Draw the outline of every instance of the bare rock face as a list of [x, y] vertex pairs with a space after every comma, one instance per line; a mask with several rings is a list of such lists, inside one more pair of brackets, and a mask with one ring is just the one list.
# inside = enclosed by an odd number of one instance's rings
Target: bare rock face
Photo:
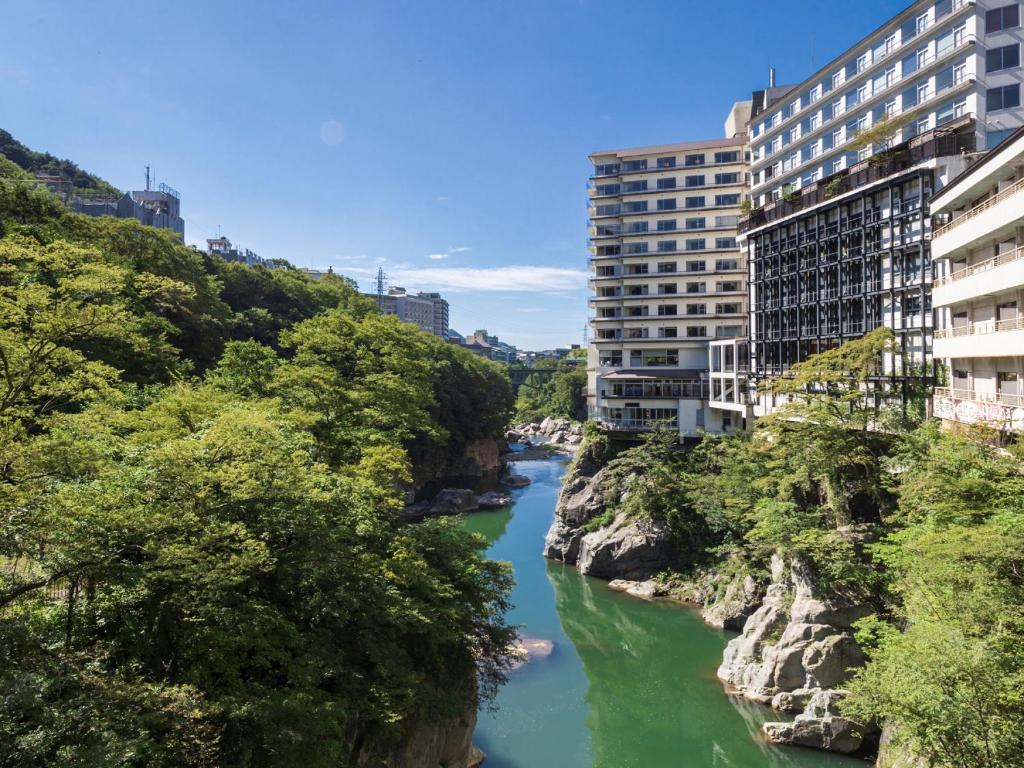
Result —
[[835, 706], [847, 695], [843, 690], [819, 690], [812, 695], [804, 712], [798, 715], [793, 722], [771, 722], [763, 724], [763, 730], [770, 742], [796, 745], [849, 754], [860, 751], [871, 734], [870, 730], [861, 724], [841, 716]]
[[773, 583], [769, 586], [763, 603], [746, 621], [741, 635], [728, 644], [717, 676], [744, 696], [761, 703], [770, 703], [780, 693], [836, 688], [849, 678], [849, 668], [863, 665], [865, 658], [853, 636], [852, 623], [869, 613], [869, 607], [818, 598], [808, 569], [798, 561], [788, 566], [777, 557], [772, 561]]
[[580, 542], [577, 566], [582, 573], [605, 579], [627, 579], [641, 581], [649, 579], [665, 569], [671, 561], [672, 553], [667, 529], [664, 525], [648, 519], [629, 519], [620, 512], [610, 525], [584, 535]]
[[583, 527], [587, 522], [604, 511], [605, 499], [603, 488], [604, 472], [595, 465], [587, 461], [585, 455], [574, 467], [563, 483], [553, 520], [545, 538], [544, 557], [573, 565], [577, 563], [581, 544], [585, 531]]
[[886, 722], [881, 731], [876, 768], [929, 768], [930, 761], [910, 753], [898, 743], [899, 728], [890, 722]]
[[444, 723], [420, 722], [411, 726], [400, 744], [387, 747], [371, 744], [364, 746], [356, 760], [357, 768], [478, 768], [484, 761], [484, 755], [471, 741], [476, 722], [476, 711], [471, 711], [464, 716]]
[[742, 631], [748, 619], [760, 606], [764, 597], [764, 588], [750, 575], [731, 581], [724, 588], [722, 594], [705, 603], [706, 606], [702, 612], [702, 617], [705, 622], [718, 628]]

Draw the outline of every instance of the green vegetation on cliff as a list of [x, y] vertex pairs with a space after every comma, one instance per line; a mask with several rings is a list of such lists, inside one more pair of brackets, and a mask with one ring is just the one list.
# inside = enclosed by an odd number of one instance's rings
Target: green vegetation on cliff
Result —
[[[672, 449], [673, 435], [652, 435], [641, 445], [624, 451], [608, 462], [610, 500], [631, 515], [648, 515], [667, 524], [677, 544], [681, 570], [710, 566], [764, 575], [773, 552], [808, 563], [824, 596], [871, 606], [875, 613], [861, 624], [860, 640], [870, 659], [851, 681], [847, 711], [862, 719], [895, 724], [895, 752], [919, 755], [925, 764], [953, 768], [1024, 767], [1024, 514], [1024, 449], [997, 449], [992, 433], [941, 433], [933, 422], [916, 424], [901, 410], [888, 409], [862, 395], [862, 385], [877, 378], [881, 357], [892, 352], [892, 332], [881, 329], [794, 367], [789, 376], [771, 383], [776, 393], [788, 395], [792, 402], [777, 415], [759, 421], [752, 435], [706, 439], [689, 453]], [[601, 443], [592, 439], [584, 451], [601, 451]]]
[[549, 417], [582, 421], [586, 419], [586, 395], [587, 373], [585, 364], [548, 360], [536, 361], [535, 368], [554, 371], [553, 375], [545, 381], [538, 376], [528, 377], [524, 385], [520, 387], [515, 409], [515, 420], [520, 423], [525, 422], [540, 422]]
[[445, 520], [408, 526], [398, 519], [405, 489], [419, 458], [501, 433], [512, 411], [511, 387], [502, 368], [375, 312], [343, 278], [312, 282], [296, 271], [240, 267], [204, 257], [165, 233], [124, 220], [88, 218], [69, 213], [52, 196], [9, 174], [0, 184], [0, 691], [0, 755], [7, 766], [341, 766], [402, 736], [407, 723], [462, 715], [502, 679], [511, 631], [503, 621], [511, 575], [479, 555], [479, 541]]
[[25, 177], [32, 178], [36, 173], [61, 176], [70, 181], [76, 194], [86, 197], [100, 197], [113, 198], [120, 197], [122, 193], [112, 185], [100, 178], [84, 171], [70, 160], [62, 160], [48, 153], [33, 151], [17, 140], [7, 131], [0, 129], [0, 173], [6, 168], [8, 175], [20, 175], [7, 164], [12, 165], [24, 172]]

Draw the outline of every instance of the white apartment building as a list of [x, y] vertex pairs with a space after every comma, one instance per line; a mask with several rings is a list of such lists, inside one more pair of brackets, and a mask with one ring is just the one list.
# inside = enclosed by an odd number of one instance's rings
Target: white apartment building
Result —
[[[919, 0], [798, 85], [787, 90], [774, 88], [755, 106], [750, 126], [752, 211], [740, 223], [740, 240], [746, 247], [750, 272], [750, 375], [753, 382], [783, 374], [792, 365], [883, 325], [895, 331], [899, 350], [889, 358], [875, 392], [900, 398], [903, 382], [913, 377], [929, 383], [935, 374], [932, 333], [931, 198], [966, 167], [976, 152], [996, 145], [1023, 124], [1020, 3], [1003, 0]], [[753, 413], [768, 413], [778, 404], [762, 395]]]
[[[751, 192], [754, 207], [760, 207], [854, 165], [888, 146], [910, 139], [962, 116], [974, 117], [977, 148], [991, 148], [1024, 123], [1024, 109], [1021, 104], [1022, 72], [1020, 66], [1020, 0], [919, 0], [796, 87], [750, 124]], [[851, 149], [858, 133], [883, 123], [892, 127], [888, 142]]]
[[746, 138], [741, 134], [751, 105], [743, 101], [734, 107], [725, 125], [728, 138], [595, 152], [589, 157], [595, 169], [589, 185], [592, 336], [588, 357], [588, 404], [591, 417], [608, 429], [635, 432], [666, 424], [677, 428], [681, 436], [697, 436], [701, 430], [716, 431], [732, 428], [730, 415], [708, 409], [707, 347], [710, 340], [743, 337], [746, 333], [746, 265], [737, 243], [737, 224], [747, 185]]
[[932, 413], [948, 424], [985, 423], [1005, 431], [1024, 430], [1024, 229], [1024, 129], [1020, 129], [932, 198], [931, 211], [937, 222], [932, 235], [932, 256], [935, 266], [933, 300], [936, 312], [934, 356], [944, 362], [947, 385], [935, 389]]

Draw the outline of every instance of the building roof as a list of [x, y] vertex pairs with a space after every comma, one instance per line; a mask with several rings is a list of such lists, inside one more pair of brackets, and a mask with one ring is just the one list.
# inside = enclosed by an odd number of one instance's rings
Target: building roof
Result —
[[747, 141], [746, 137], [739, 137], [735, 138], [725, 138], [701, 140], [670, 144], [631, 148], [602, 150], [594, 152], [589, 155], [590, 158], [611, 154], [623, 158], [690, 150], [705, 149], [724, 147], [742, 147], [746, 145]]

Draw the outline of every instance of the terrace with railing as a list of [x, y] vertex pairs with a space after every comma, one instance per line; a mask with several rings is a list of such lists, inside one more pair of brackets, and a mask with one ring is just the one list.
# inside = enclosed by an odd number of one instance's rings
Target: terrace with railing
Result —
[[1024, 191], [1024, 178], [954, 218], [933, 231], [933, 239], [938, 238], [964, 223], [973, 219], [998, 204]]

